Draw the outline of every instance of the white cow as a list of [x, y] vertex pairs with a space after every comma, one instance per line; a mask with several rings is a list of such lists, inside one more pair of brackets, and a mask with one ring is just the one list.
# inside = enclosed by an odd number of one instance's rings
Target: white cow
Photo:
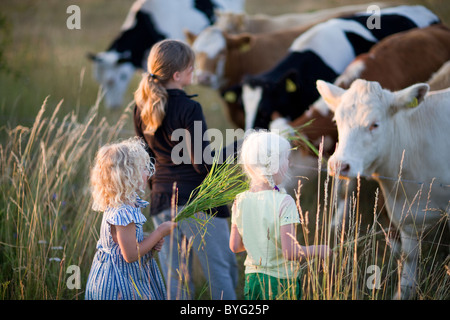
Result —
[[[331, 174], [354, 178], [359, 174], [373, 177], [380, 185], [387, 204], [388, 213], [393, 224], [400, 232], [403, 251], [405, 255], [400, 283], [401, 291], [394, 297], [405, 299], [413, 297], [415, 292], [420, 241], [425, 229], [439, 222], [449, 211], [450, 189], [450, 163], [449, 159], [450, 141], [450, 89], [427, 93], [430, 86], [420, 83], [396, 92], [391, 92], [382, 88], [378, 83], [358, 79], [346, 90], [321, 80], [317, 81], [318, 91], [334, 114], [339, 136], [338, 148], [328, 161], [328, 169]], [[379, 177], [397, 177], [401, 171], [401, 181], [383, 179]]]

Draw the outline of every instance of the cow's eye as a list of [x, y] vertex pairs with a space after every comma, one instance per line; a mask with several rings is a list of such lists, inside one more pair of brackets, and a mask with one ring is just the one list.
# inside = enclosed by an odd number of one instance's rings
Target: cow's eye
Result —
[[377, 122], [373, 122], [369, 127], [369, 131], [371, 131], [371, 132], [379, 127], [379, 124]]

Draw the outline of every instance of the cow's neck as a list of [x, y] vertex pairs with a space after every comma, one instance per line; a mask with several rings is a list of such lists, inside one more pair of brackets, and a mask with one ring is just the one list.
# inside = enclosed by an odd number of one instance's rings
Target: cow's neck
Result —
[[387, 126], [392, 129], [386, 132], [386, 144], [382, 150], [383, 154], [373, 166], [373, 171], [382, 176], [393, 178], [397, 178], [401, 169], [401, 176], [405, 179], [412, 179], [414, 176], [418, 167], [426, 164], [427, 158], [423, 153], [423, 149], [426, 145], [422, 134], [426, 134], [427, 128], [421, 128], [420, 121], [411, 121], [400, 115], [397, 115], [392, 118], [391, 123]]
[[260, 67], [256, 58], [248, 59], [246, 52], [242, 52], [241, 49], [235, 48], [228, 48], [226, 51], [226, 55], [224, 65], [224, 73], [223, 75], [224, 81], [220, 88], [224, 88], [232, 86], [240, 83], [243, 75], [253, 75], [258, 73], [260, 68]]
[[[390, 203], [391, 209], [395, 202], [403, 204], [405, 200], [411, 201], [414, 199], [405, 199], [404, 194], [415, 194], [422, 184], [425, 194], [432, 181], [437, 190], [433, 190], [434, 196], [440, 196], [445, 190], [438, 185], [442, 184], [447, 185], [450, 180], [450, 165], [442, 150], [450, 150], [450, 142], [446, 133], [442, 132], [442, 128], [446, 128], [450, 122], [450, 112], [439, 106], [438, 98], [427, 98], [427, 105], [423, 105], [415, 112], [407, 116], [399, 114], [393, 118], [392, 129], [386, 136], [392, 137], [384, 151], [384, 155], [380, 159], [374, 171], [380, 176], [376, 179], [379, 183], [385, 197]], [[400, 185], [397, 183], [401, 167]], [[426, 194], [421, 196], [426, 199]]]

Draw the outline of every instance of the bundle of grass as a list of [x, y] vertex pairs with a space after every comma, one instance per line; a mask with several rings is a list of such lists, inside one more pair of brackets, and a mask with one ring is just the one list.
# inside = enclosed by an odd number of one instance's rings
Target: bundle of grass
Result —
[[189, 218], [195, 218], [195, 214], [199, 212], [208, 212], [214, 214], [211, 209], [232, 203], [236, 195], [248, 189], [248, 184], [242, 171], [235, 158], [230, 156], [223, 163], [219, 163], [220, 155], [215, 155], [212, 166], [210, 171], [203, 181], [191, 194], [187, 203], [183, 206], [174, 219], [175, 222], [179, 222]]

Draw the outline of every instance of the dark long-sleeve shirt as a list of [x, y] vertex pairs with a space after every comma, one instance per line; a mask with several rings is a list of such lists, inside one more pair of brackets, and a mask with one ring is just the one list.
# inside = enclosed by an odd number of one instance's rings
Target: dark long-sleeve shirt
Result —
[[[169, 89], [165, 116], [161, 125], [153, 134], [145, 133], [145, 125], [142, 121], [140, 108], [135, 105], [134, 116], [134, 123], [137, 136], [141, 137], [147, 142], [149, 155], [154, 159], [155, 171], [149, 182], [151, 191], [150, 214], [154, 215], [171, 206], [171, 199], [173, 191], [173, 183], [176, 182], [178, 195], [178, 206], [186, 203], [192, 191], [201, 184], [211, 168], [211, 164], [204, 161], [203, 157], [208, 151], [210, 142], [203, 139], [207, 127], [201, 105], [186, 94], [183, 90]], [[218, 217], [226, 217], [230, 216], [228, 208], [225, 206], [216, 208]], [[185, 140], [186, 136], [190, 137], [190, 144], [189, 139]], [[179, 135], [184, 135], [183, 139]]]

